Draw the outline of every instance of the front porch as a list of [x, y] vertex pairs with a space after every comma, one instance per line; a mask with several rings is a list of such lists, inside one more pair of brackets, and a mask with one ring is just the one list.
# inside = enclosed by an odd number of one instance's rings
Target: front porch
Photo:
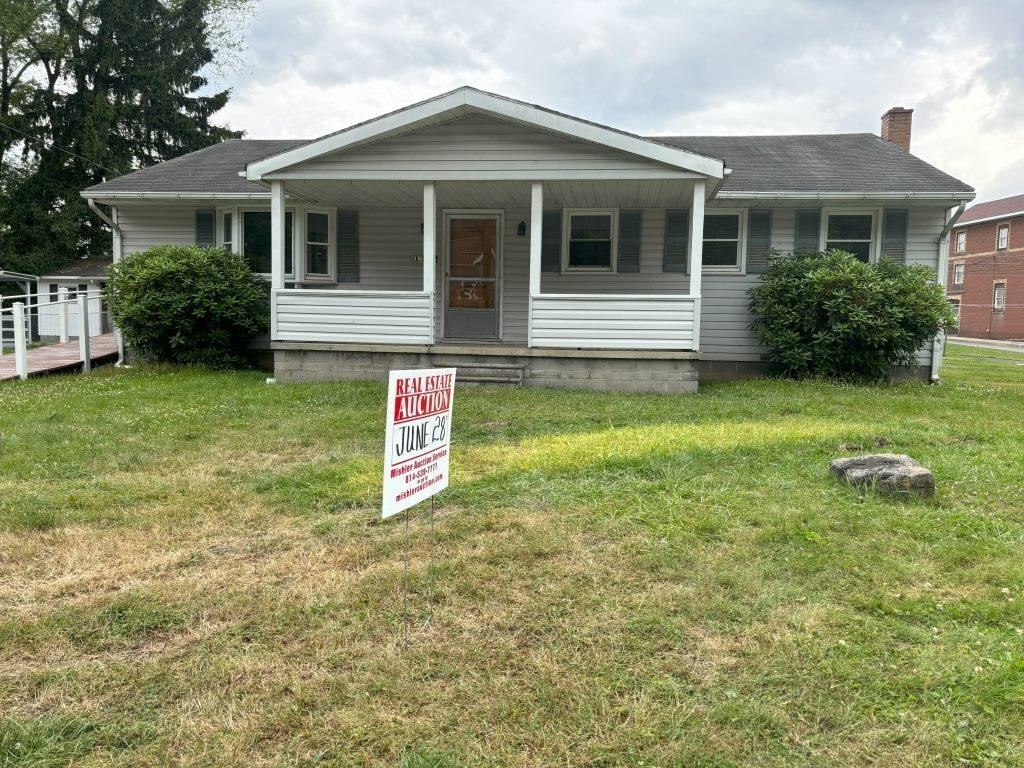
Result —
[[[382, 376], [388, 367], [454, 364], [486, 382], [488, 368], [502, 372], [496, 378], [537, 386], [575, 386], [636, 391], [689, 391], [696, 387], [696, 363], [700, 346], [700, 300], [703, 208], [707, 190], [704, 180], [687, 178], [647, 185], [638, 181], [506, 183], [496, 194], [462, 182], [349, 183], [340, 189], [296, 180], [271, 182], [271, 223], [272, 342], [278, 379], [366, 378]], [[338, 212], [337, 243], [355, 240], [360, 262], [354, 285], [309, 280], [299, 260], [285, 259], [285, 245], [303, 247], [285, 240], [285, 213], [299, 212], [315, 192], [318, 206], [328, 193]], [[557, 257], [574, 215], [594, 219], [593, 210], [615, 222], [614, 265], [573, 269]], [[409, 193], [412, 185], [419, 189], [421, 206], [416, 209], [371, 207], [365, 201]], [[684, 218], [685, 242], [671, 242], [670, 220]], [[665, 250], [674, 247], [684, 255], [677, 268], [668, 272]], [[337, 250], [338, 270], [345, 258], [343, 246], [331, 244]], [[343, 222], [354, 222], [355, 234], [343, 232]], [[607, 377], [600, 370], [622, 374]]]

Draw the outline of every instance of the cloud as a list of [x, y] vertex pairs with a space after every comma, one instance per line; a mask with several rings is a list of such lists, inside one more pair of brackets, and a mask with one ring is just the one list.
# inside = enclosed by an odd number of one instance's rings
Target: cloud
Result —
[[913, 152], [977, 187], [985, 200], [1024, 191], [1024, 180], [1006, 170], [1021, 163], [1024, 139], [1024, 8], [997, 2], [816, 2], [809, 0], [770, 2], [641, 2], [637, 0], [586, 1], [405, 2], [264, 0], [251, 24], [247, 66], [232, 83], [233, 97], [220, 119], [256, 138], [314, 137], [467, 83], [644, 134], [743, 134], [878, 131], [881, 112], [896, 104], [915, 108]]

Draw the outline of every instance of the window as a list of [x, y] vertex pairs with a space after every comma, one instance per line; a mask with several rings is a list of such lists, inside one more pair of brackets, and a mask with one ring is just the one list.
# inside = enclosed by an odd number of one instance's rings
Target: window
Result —
[[716, 211], [704, 215], [704, 223], [702, 253], [702, 266], [708, 271], [742, 271], [742, 230], [743, 218], [740, 212], [724, 212]]
[[54, 302], [58, 301], [58, 285], [55, 283], [49, 283], [49, 301]]
[[959, 327], [960, 317], [960, 313], [961, 301], [958, 299], [949, 299], [949, 304], [952, 311], [954, 315], [955, 319], [954, 325]]
[[956, 234], [956, 253], [961, 254], [966, 252], [966, 231], [961, 231]]
[[997, 246], [998, 250], [1006, 250], [1008, 246], [1009, 225], [1003, 225], [998, 228], [998, 235]]
[[306, 217], [306, 260], [305, 271], [307, 276], [320, 277], [326, 277], [330, 276], [329, 265], [330, 223], [328, 214], [320, 212], [307, 212]]
[[[243, 211], [241, 215], [242, 229], [241, 235], [242, 253], [248, 261], [253, 272], [267, 274], [271, 273], [271, 217], [269, 211]], [[285, 217], [285, 274], [292, 274], [293, 270], [292, 246], [293, 216], [291, 211], [287, 211]]]
[[1005, 301], [1006, 285], [1004, 281], [999, 283], [995, 283], [993, 287], [993, 309], [997, 311], [1001, 311], [1005, 309]]
[[222, 216], [222, 237], [223, 247], [229, 251], [233, 251], [233, 216], [232, 212], [224, 212]]
[[959, 262], [954, 265], [953, 280], [953, 285], [964, 285], [965, 267], [965, 263]]
[[585, 211], [567, 211], [565, 217], [566, 223], [564, 233], [565, 240], [563, 269], [585, 271], [615, 271], [615, 253], [614, 240], [616, 220], [615, 212], [610, 210], [587, 210]]
[[827, 215], [825, 249], [837, 249], [849, 252], [863, 262], [870, 262], [872, 254], [872, 244], [874, 240], [874, 227], [875, 215], [870, 213], [835, 213]]

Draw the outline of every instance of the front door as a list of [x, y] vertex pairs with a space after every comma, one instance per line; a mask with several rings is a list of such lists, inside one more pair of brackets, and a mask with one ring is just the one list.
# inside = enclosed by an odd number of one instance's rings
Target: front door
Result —
[[491, 341], [499, 339], [500, 264], [499, 216], [494, 215], [451, 215], [447, 220], [446, 268], [445, 273], [445, 311], [444, 334], [446, 338]]

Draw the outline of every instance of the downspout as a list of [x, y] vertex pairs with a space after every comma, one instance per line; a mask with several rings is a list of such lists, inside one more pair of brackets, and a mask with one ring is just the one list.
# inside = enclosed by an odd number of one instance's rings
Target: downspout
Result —
[[[937, 282], [945, 291], [947, 283], [949, 248], [948, 236], [965, 210], [968, 202], [963, 199], [950, 217], [947, 209], [947, 221], [937, 240], [938, 257]], [[939, 373], [945, 348], [945, 331], [938, 334], [934, 340], [931, 358], [930, 382], [934, 384], [940, 381]]]
[[[116, 221], [117, 215], [117, 210], [115, 206], [111, 206], [111, 216], [109, 216], [100, 209], [93, 198], [87, 198], [88, 207], [106, 224], [112, 229], [112, 258], [114, 262], [118, 261], [121, 255], [122, 230]], [[119, 329], [114, 325], [114, 331], [117, 344], [118, 358], [115, 367], [125, 367], [124, 344]]]

